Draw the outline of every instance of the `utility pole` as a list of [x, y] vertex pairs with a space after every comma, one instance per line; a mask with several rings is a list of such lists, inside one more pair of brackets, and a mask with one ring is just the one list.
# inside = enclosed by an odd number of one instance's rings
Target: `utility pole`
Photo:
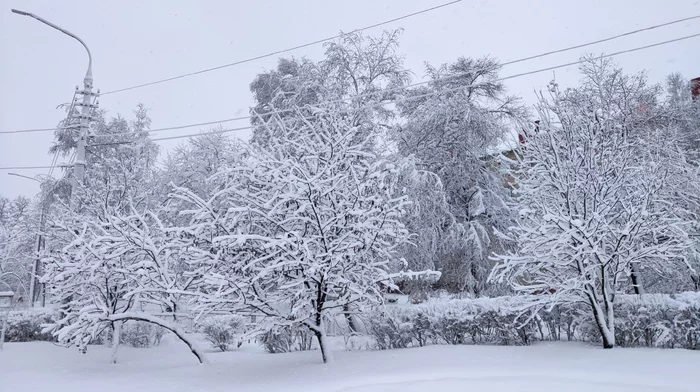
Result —
[[83, 82], [83, 90], [76, 92], [82, 96], [82, 100], [75, 104], [82, 107], [79, 117], [80, 121], [79, 131], [79, 135], [76, 152], [76, 159], [74, 165], [74, 173], [71, 194], [71, 209], [75, 208], [77, 192], [78, 188], [83, 181], [85, 172], [85, 157], [86, 139], [88, 134], [92, 111], [97, 105], [91, 103], [92, 97], [97, 95], [92, 92], [93, 85], [92, 68], [92, 60], [91, 53], [85, 42], [76, 35], [34, 14], [23, 11], [12, 9], [12, 12], [23, 16], [27, 16], [35, 19], [75, 39], [80, 42], [87, 52], [89, 61], [88, 66]]
[[[76, 95], [82, 95], [81, 101], [75, 100], [71, 103], [77, 106], [81, 106], [81, 111], [79, 117], [79, 131], [71, 190], [70, 207], [73, 212], [76, 208], [78, 190], [84, 179], [86, 162], [85, 157], [86, 141], [89, 131], [92, 111], [97, 108], [97, 100], [93, 105], [92, 98], [99, 95], [92, 92], [93, 85], [92, 66], [92, 58], [90, 50], [83, 40], [76, 35], [34, 14], [28, 12], [12, 9], [11, 11], [16, 14], [33, 18], [77, 40], [85, 49], [88, 55], [88, 67], [83, 82], [83, 91], [76, 89]], [[39, 253], [43, 244], [42, 235], [48, 210], [48, 206], [42, 197], [42, 208], [40, 220], [40, 230], [37, 236], [36, 244], [37, 258], [32, 269], [32, 275], [30, 283], [30, 299], [32, 306], [37, 295], [37, 275], [40, 269]], [[74, 118], [72, 114], [73, 106], [69, 110], [67, 124], [71, 123]], [[42, 306], [45, 305], [46, 296], [45, 287], [42, 291]]]
[[71, 192], [71, 210], [76, 207], [77, 190], [82, 183], [84, 178], [86, 165], [85, 158], [86, 140], [89, 130], [89, 125], [92, 118], [92, 110], [97, 107], [97, 103], [92, 104], [91, 100], [94, 94], [92, 92], [93, 83], [91, 67], [89, 67], [83, 82], [84, 83], [83, 90], [76, 93], [82, 95], [82, 99], [75, 106], [81, 106], [81, 112], [79, 116], [79, 135], [76, 152], [76, 159], [74, 163], [74, 173]]
[[45, 186], [46, 183], [36, 178], [10, 172], [8, 175], [20, 177], [39, 182], [41, 185], [41, 207], [40, 211], [39, 224], [34, 247], [36, 254], [33, 265], [32, 265], [28, 298], [31, 306], [33, 307], [41, 294], [42, 306], [45, 306], [46, 293], [44, 285], [39, 286], [39, 282], [38, 277], [41, 272], [40, 259], [40, 253], [45, 242], [43, 235], [48, 215], [48, 211], [53, 198], [53, 193], [55, 190], [55, 185], [48, 190]]

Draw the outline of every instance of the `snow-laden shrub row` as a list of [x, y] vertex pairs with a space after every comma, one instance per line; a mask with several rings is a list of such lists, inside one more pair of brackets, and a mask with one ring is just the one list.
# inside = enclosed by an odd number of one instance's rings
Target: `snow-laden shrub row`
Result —
[[509, 345], [528, 345], [535, 335], [535, 327], [529, 316], [529, 312], [525, 310], [525, 300], [518, 297], [500, 297], [498, 298], [486, 298], [429, 302], [424, 304], [408, 306], [388, 306], [373, 313], [367, 318], [368, 331], [375, 340], [378, 350], [423, 346], [429, 344], [486, 344]]
[[212, 345], [214, 348], [218, 348], [222, 351], [227, 351], [234, 343], [238, 348], [242, 344], [242, 340], [246, 330], [246, 319], [239, 315], [217, 315], [202, 319], [199, 323], [199, 330]]
[[31, 309], [19, 310], [9, 312], [5, 337], [6, 342], [52, 341], [56, 340], [52, 334], [44, 331], [42, 325], [54, 323], [58, 315], [53, 309], [41, 308], [33, 308]]
[[[388, 306], [375, 311], [366, 320], [368, 333], [374, 338], [377, 349], [393, 349], [438, 344], [477, 344], [526, 345], [535, 340], [575, 340], [598, 343], [601, 339], [600, 332], [585, 306], [561, 304], [540, 309], [535, 316], [528, 310], [529, 297], [499, 297], [492, 298], [440, 300], [418, 305], [398, 306]], [[615, 344], [624, 347], [637, 346], [700, 349], [700, 292], [686, 292], [677, 294], [618, 295], [615, 304]]]
[[616, 299], [615, 339], [617, 346], [675, 347], [679, 347], [696, 350], [700, 350], [700, 292], [685, 292], [671, 295], [664, 294], [624, 295]]

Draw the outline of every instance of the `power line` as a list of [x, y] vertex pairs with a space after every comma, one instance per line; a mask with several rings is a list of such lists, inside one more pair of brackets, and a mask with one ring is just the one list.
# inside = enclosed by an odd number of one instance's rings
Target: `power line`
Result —
[[532, 56], [506, 62], [505, 62], [500, 65], [504, 66], [530, 60], [541, 57], [581, 48], [601, 43], [606, 42], [644, 32], [671, 25], [676, 24], [695, 19], [699, 19], [700, 15], [699, 15], [689, 17], [651, 26], [627, 32], [606, 38], [593, 41], [582, 44], [548, 52]]
[[[695, 16], [689, 17], [646, 27], [605, 38], [559, 49], [508, 61], [500, 64], [501, 67], [531, 60], [551, 55], [610, 41], [642, 32], [652, 30], [674, 24], [700, 18], [700, 14]], [[155, 132], [182, 129], [217, 124], [250, 119], [257, 116], [238, 116], [240, 117], [227, 118], [219, 120], [189, 124], [177, 126], [158, 128], [148, 130], [148, 132]], [[465, 75], [463, 73], [442, 78], [439, 78], [381, 91], [381, 93], [394, 92], [409, 88], [427, 84], [439, 81], [443, 81], [458, 78]], [[0, 134], [52, 131], [60, 129], [66, 129], [72, 127], [55, 127], [49, 128], [3, 131]], [[345, 102], [349, 99], [355, 99], [373, 95], [377, 93], [367, 93], [348, 98], [328, 102], [325, 104], [332, 104]], [[274, 114], [280, 114], [292, 112], [292, 108], [283, 110], [260, 113], [265, 115]], [[131, 133], [120, 133], [122, 134], [102, 135], [94, 135], [100, 137], [126, 135]], [[472, 72], [477, 72], [487, 70], [485, 69], [477, 69]], [[442, 6], [453, 4], [448, 3]]]
[[153, 85], [213, 71], [242, 64], [273, 56], [284, 53], [340, 38], [354, 33], [388, 24], [445, 7], [461, 2], [461, 0], [456, 0], [419, 11], [365, 27], [353, 30], [348, 33], [344, 33], [289, 48], [276, 51], [250, 58], [218, 66], [176, 76], [151, 82], [110, 91], [100, 94], [107, 95], [125, 91]]
[[18, 134], [23, 133], [44, 132], [53, 131], [65, 129], [78, 128], [78, 124], [74, 126], [70, 126], [46, 128], [40, 128], [26, 129], [18, 130], [0, 131], [0, 134]]
[[[204, 133], [207, 134], [218, 134], [238, 131], [255, 128], [252, 126], [248, 126], [244, 127], [234, 128], [228, 129], [211, 131]], [[188, 136], [173, 136], [169, 137], [164, 137], [152, 139], [150, 140], [154, 141], [160, 141], [177, 139], [185, 137], [190, 137]]]
[[0, 167], [0, 170], [24, 170], [43, 169], [49, 169], [53, 167], [68, 167], [71, 165], [56, 165], [54, 166], [25, 166], [5, 167]]
[[[460, 90], [473, 87], [477, 87], [486, 83], [492, 83], [548, 71], [580, 64], [589, 59], [581, 59], [581, 60], [511, 75], [491, 80], [487, 82], [476, 83], [412, 96], [373, 104], [358, 108], [354, 108], [351, 110], [359, 110], [372, 107], [381, 106], [391, 103], [403, 102]], [[693, 38], [700, 37], [700, 33], [647, 45], [590, 58], [593, 60], [597, 60], [634, 52], [648, 49]], [[219, 130], [205, 133], [191, 134], [160, 138], [150, 139], [153, 141], [159, 141], [195, 137], [210, 134], [219, 134], [256, 128], [253, 126]], [[19, 170], [42, 169], [50, 168], [52, 166], [16, 166], [14, 167], [0, 167], [0, 170]], [[134, 141], [126, 141], [124, 142], [105, 143], [104, 145], [130, 144]], [[100, 144], [94, 144], [87, 147], [93, 147], [100, 146]]]
[[[478, 87], [487, 83], [493, 83], [516, 78], [581, 64], [590, 59], [581, 59], [581, 60], [525, 72], [494, 79], [487, 82], [476, 83], [433, 92], [426, 93], [372, 104], [357, 108], [332, 112], [328, 113], [340, 113], [349, 111], [360, 110], [388, 104], [409, 101], [460, 90], [468, 88]], [[592, 60], [597, 60], [647, 49], [681, 41], [697, 37], [700, 37], [700, 33], [695, 34], [661, 42], [656, 43], [603, 55], [592, 58]], [[193, 137], [210, 134], [218, 134], [246, 130], [255, 128], [258, 126], [247, 126], [237, 128], [225, 129], [200, 133], [150, 139], [153, 141], [159, 141], [170, 140]], [[125, 144], [130, 144], [134, 141], [126, 141], [122, 142], [117, 142], [101, 144], [94, 144], [90, 146]], [[293, 109], [289, 109], [285, 111], [272, 112], [264, 113], [265, 115], [277, 113], [288, 112]], [[113, 134], [108, 136], [114, 136], [119, 134]]]

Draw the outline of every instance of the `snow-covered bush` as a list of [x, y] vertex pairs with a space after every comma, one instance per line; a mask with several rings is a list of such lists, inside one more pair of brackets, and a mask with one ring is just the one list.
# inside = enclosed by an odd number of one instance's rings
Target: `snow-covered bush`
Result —
[[297, 351], [306, 351], [311, 350], [314, 336], [308, 328], [287, 326], [282, 326], [270, 329], [259, 335], [258, 339], [268, 353], [283, 353]]
[[10, 342], [48, 341], [55, 341], [56, 339], [51, 333], [43, 331], [43, 325], [55, 322], [57, 316], [55, 311], [51, 309], [35, 308], [25, 310], [13, 311], [9, 312], [5, 341]]
[[615, 323], [615, 341], [617, 345], [622, 347], [645, 346], [649, 347], [654, 346], [669, 347], [673, 346], [672, 332], [674, 315], [679, 308], [669, 296], [655, 295], [646, 295], [642, 297], [634, 296], [625, 296], [620, 299], [621, 303], [617, 307], [617, 311]]
[[218, 315], [203, 319], [200, 323], [200, 329], [201, 331], [214, 348], [218, 348], [222, 351], [227, 351], [230, 346], [236, 344], [238, 348], [242, 343], [241, 337], [245, 332], [246, 321], [244, 317], [237, 315]]
[[400, 315], [400, 312], [388, 313], [390, 312], [378, 312], [367, 319], [368, 333], [375, 339], [376, 348], [380, 350], [397, 349], [409, 347], [413, 341], [414, 331], [415, 328], [408, 315]]
[[[622, 347], [632, 347], [636, 346], [672, 348], [677, 347], [700, 350], [700, 292], [685, 292], [671, 295], [664, 294], [618, 295], [615, 306], [615, 344]], [[562, 334], [551, 333], [551, 328], [562, 329], [571, 339], [599, 343], [601, 339], [600, 331], [595, 322], [591, 319], [583, 306], [570, 304], [556, 307], [551, 311], [541, 310], [538, 315], [550, 332], [547, 337], [554, 340], [563, 338]]]
[[674, 318], [673, 333], [674, 342], [681, 347], [688, 349], [700, 350], [700, 292], [690, 292], [688, 293], [680, 293], [675, 298], [681, 302], [679, 310], [679, 314]]
[[422, 305], [386, 307], [376, 312], [368, 321], [370, 333], [375, 340], [376, 348], [383, 349], [405, 348], [411, 346], [423, 346], [427, 344], [487, 344], [510, 345], [528, 345], [534, 338], [534, 323], [528, 320], [528, 314], [524, 309], [521, 298], [513, 297], [466, 299], [429, 302]]
[[433, 323], [435, 327], [434, 332], [439, 339], [445, 343], [455, 345], [467, 343], [467, 336], [472, 336], [472, 341], [476, 341], [476, 330], [473, 316], [463, 317], [455, 313], [449, 311], [444, 314], [438, 316]]
[[574, 340], [574, 336], [576, 329], [576, 321], [580, 321], [578, 315], [579, 311], [575, 306], [556, 305], [549, 309], [540, 311], [535, 321], [539, 331], [541, 340], [560, 340], [564, 338], [569, 341]]
[[120, 342], [128, 346], [138, 348], [147, 348], [157, 346], [160, 344], [161, 339], [165, 332], [165, 329], [157, 325], [151, 323], [136, 321], [127, 321], [122, 327], [120, 337]]
[[629, 295], [620, 296], [616, 321], [616, 343], [621, 346], [674, 347], [681, 347], [689, 349], [700, 349], [700, 292], [686, 292], [672, 295], [660, 294], [646, 294], [641, 296]]

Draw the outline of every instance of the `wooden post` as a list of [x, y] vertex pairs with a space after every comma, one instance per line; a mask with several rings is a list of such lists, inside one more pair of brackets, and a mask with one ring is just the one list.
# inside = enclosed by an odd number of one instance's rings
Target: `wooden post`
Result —
[[0, 333], [0, 350], [4, 349], [3, 348], [7, 326], [7, 324], [9, 317], [9, 312], [11, 308], [12, 304], [12, 300], [14, 296], [14, 292], [10, 291], [5, 292], [0, 292], [0, 314], [4, 312], [3, 322], [2, 327]]

